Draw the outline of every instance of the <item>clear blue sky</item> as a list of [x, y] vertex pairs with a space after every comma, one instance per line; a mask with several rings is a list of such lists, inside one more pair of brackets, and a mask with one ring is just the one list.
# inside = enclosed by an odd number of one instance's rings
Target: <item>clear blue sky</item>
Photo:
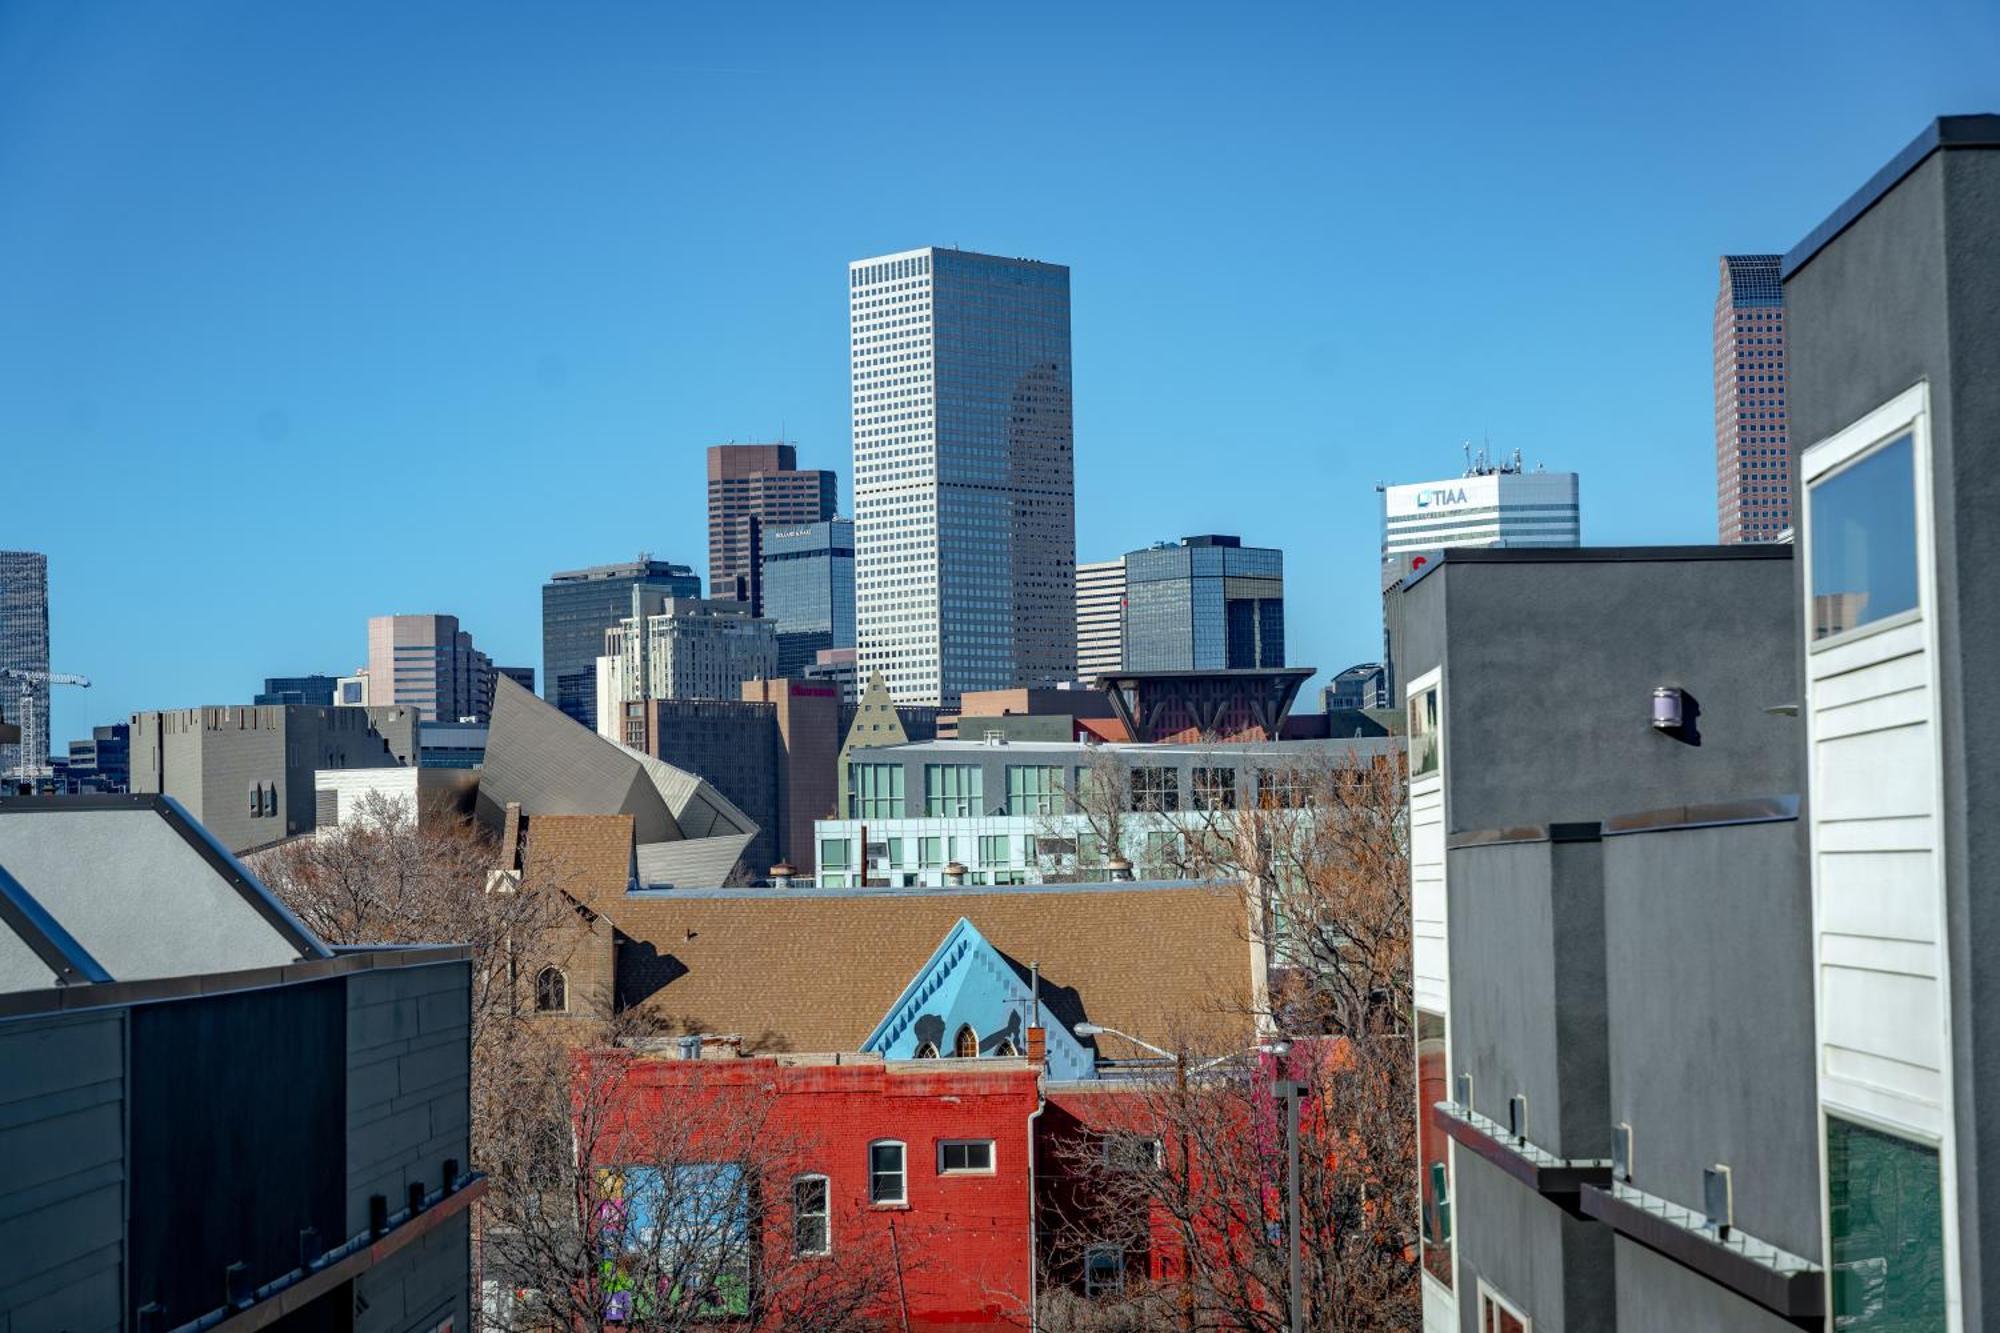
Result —
[[362, 661], [371, 612], [454, 611], [498, 661], [540, 666], [539, 585], [551, 570], [650, 553], [702, 565], [704, 445], [785, 435], [849, 486], [845, 261], [929, 242], [1048, 259], [1073, 267], [1079, 555], [1090, 559], [1186, 532], [1225, 531], [1287, 550], [1291, 660], [1330, 671], [1377, 654], [1375, 481], [1451, 474], [1468, 438], [1580, 473], [1589, 543], [1713, 540], [1710, 321], [1718, 252], [1788, 248], [1938, 113], [2000, 110], [2000, 8], [1987, 1], [1765, 5], [953, 5], [153, 3], [5, 0], [0, 9], [0, 541], [51, 555], [55, 665], [98, 682], [56, 696], [56, 742], [140, 708], [246, 701], [263, 675], [347, 671]]

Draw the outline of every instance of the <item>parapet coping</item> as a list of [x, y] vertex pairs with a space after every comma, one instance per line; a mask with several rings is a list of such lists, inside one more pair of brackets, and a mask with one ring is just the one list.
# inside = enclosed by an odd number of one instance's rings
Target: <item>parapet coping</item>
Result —
[[1196, 889], [1237, 889], [1234, 881], [1198, 879], [1082, 882], [1078, 883], [1005, 885], [965, 885], [847, 888], [799, 887], [728, 887], [696, 888], [650, 887], [626, 891], [622, 898], [635, 901], [678, 901], [823, 899], [846, 898], [900, 898], [1027, 895], [1098, 894], [1112, 892], [1151, 892]]
[[235, 971], [107, 982], [0, 993], [0, 1021], [166, 1001], [216, 994], [275, 988], [369, 971], [470, 961], [472, 954], [469, 944], [375, 945], [346, 947], [325, 958], [311, 958], [284, 965]]
[[1680, 831], [1747, 824], [1794, 821], [1799, 817], [1800, 799], [1795, 793], [1722, 802], [1678, 805], [1613, 816], [1601, 821], [1557, 822], [1458, 832], [1447, 838], [1447, 849], [1531, 843], [1585, 842], [1635, 834]]

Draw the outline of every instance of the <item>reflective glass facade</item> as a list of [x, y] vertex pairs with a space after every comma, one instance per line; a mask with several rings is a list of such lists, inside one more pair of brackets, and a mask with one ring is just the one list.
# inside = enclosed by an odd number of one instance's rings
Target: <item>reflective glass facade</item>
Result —
[[1074, 509], [1068, 268], [938, 248], [855, 262], [850, 268], [855, 497], [857, 636], [862, 678], [879, 668], [897, 701], [954, 706], [965, 691], [1054, 683], [1075, 675]]
[[794, 527], [766, 529], [762, 539], [762, 587], [765, 616], [775, 621], [779, 647], [778, 674], [784, 677], [801, 676], [820, 650], [854, 646], [854, 532], [852, 520], [837, 519]]
[[1125, 555], [1124, 671], [1175, 671], [1264, 668], [1284, 666], [1283, 552], [1275, 548], [1242, 547], [1235, 538], [1194, 537]]
[[[0, 667], [43, 673], [50, 671], [47, 557], [39, 552], [0, 551]], [[24, 734], [39, 736], [45, 752], [49, 744], [49, 686], [42, 682], [28, 683], [25, 693], [29, 716], [22, 718], [23, 682], [0, 677], [0, 717], [11, 724], [24, 726]], [[0, 745], [0, 775], [13, 773], [18, 760], [18, 745]], [[38, 767], [46, 763], [46, 754], [33, 757]]]
[[602, 566], [555, 574], [543, 588], [543, 696], [571, 718], [596, 729], [595, 661], [604, 651], [604, 632], [632, 614], [631, 592], [635, 585], [670, 598], [699, 598], [701, 580], [686, 566], [647, 560], [630, 564]]

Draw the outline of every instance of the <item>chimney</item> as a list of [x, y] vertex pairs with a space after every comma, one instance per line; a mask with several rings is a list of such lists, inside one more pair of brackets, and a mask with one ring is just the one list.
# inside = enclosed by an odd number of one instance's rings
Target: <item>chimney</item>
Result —
[[1108, 878], [1113, 881], [1132, 881], [1134, 877], [1132, 863], [1127, 859], [1121, 856], [1116, 856], [1109, 859], [1106, 864]]
[[1025, 1055], [1030, 1064], [1038, 1067], [1044, 1065], [1046, 1058], [1046, 1029], [1040, 1026], [1032, 1026], [1026, 1029], [1027, 1045]]
[[773, 887], [781, 889], [789, 889], [793, 887], [793, 879], [796, 873], [795, 868], [788, 862], [782, 861], [770, 868], [769, 875]]
[[943, 881], [946, 886], [964, 886], [968, 868], [962, 863], [955, 860], [948, 863], [943, 869]]

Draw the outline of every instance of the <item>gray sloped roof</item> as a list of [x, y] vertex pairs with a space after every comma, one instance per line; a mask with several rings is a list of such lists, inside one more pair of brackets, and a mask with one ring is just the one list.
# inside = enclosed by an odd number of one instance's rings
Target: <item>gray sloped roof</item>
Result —
[[758, 831], [758, 825], [703, 778], [597, 735], [511, 680], [498, 677], [477, 806], [483, 821], [498, 825], [509, 803], [518, 803], [524, 814], [628, 814], [633, 816], [640, 880], [654, 884], [712, 884], [724, 881]]
[[[69, 976], [51, 967], [27, 986], [107, 979], [126, 981], [278, 966], [330, 955], [326, 948], [170, 797], [137, 795], [0, 798], [0, 866], [11, 881], [8, 910], [0, 910], [0, 928], [47, 962], [50, 943], [73, 963]], [[24, 979], [9, 972], [0, 985], [17, 985]]]

